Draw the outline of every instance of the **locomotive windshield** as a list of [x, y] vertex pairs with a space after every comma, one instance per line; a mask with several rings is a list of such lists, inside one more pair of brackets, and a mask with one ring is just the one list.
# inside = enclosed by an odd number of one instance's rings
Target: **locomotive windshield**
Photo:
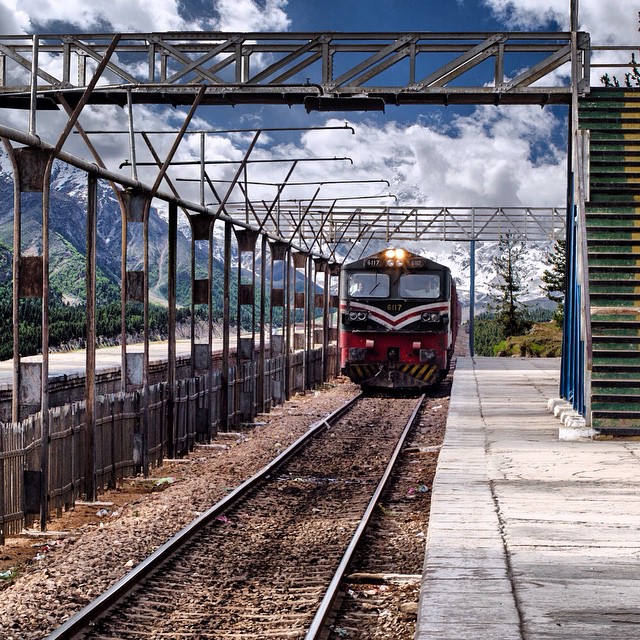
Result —
[[431, 298], [436, 299], [441, 296], [441, 281], [439, 273], [413, 273], [402, 275], [399, 280], [398, 291], [399, 296], [403, 298]]
[[383, 274], [368, 272], [357, 272], [349, 274], [348, 286], [349, 296], [356, 298], [360, 297], [365, 298], [375, 297], [384, 298], [389, 297], [389, 284], [390, 282], [388, 274]]

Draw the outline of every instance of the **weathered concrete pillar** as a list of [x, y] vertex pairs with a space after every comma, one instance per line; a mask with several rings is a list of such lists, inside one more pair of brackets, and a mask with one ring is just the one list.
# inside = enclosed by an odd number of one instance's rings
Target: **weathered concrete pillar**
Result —
[[[121, 386], [123, 392], [139, 391], [145, 396], [141, 406], [141, 413], [134, 435], [134, 460], [136, 465], [146, 476], [148, 472], [147, 431], [147, 417], [148, 351], [147, 339], [148, 331], [148, 281], [147, 270], [148, 218], [149, 205], [147, 192], [137, 189], [128, 189], [120, 193], [122, 220], [121, 270], [122, 276], [121, 307]], [[127, 342], [127, 320], [128, 310], [132, 304], [142, 304], [143, 308], [145, 342], [142, 352], [129, 350]], [[134, 268], [129, 268], [130, 258], [133, 263]]]
[[[327, 381], [328, 377], [328, 345], [330, 320], [329, 313], [330, 292], [329, 291], [329, 263], [328, 259], [321, 257], [315, 257], [314, 261], [316, 277], [321, 274], [322, 283], [320, 285], [322, 289], [322, 293], [315, 293], [314, 287], [313, 332], [313, 343], [322, 345], [322, 354], [321, 369], [322, 381]], [[318, 310], [321, 310], [321, 328], [316, 330], [316, 321]], [[317, 278], [315, 284], [318, 285]]]
[[[258, 234], [257, 230], [247, 229], [235, 229], [238, 246], [238, 279], [236, 363], [239, 375], [245, 364], [250, 363], [251, 371], [249, 384], [243, 384], [243, 388], [238, 390], [237, 397], [240, 411], [243, 421], [250, 421], [255, 414], [255, 396], [256, 392], [255, 363], [255, 326], [256, 322], [255, 303], [256, 257], [256, 245]], [[242, 337], [242, 316], [248, 312], [250, 320], [250, 336]], [[251, 274], [248, 279], [243, 272], [245, 262]]]
[[[334, 263], [329, 264], [329, 277], [330, 281], [329, 288], [330, 293], [329, 300], [329, 342], [335, 344], [336, 355], [334, 375], [339, 376], [341, 372], [340, 355], [340, 316], [339, 301], [340, 281], [341, 273], [340, 264]], [[335, 326], [332, 326], [331, 316], [335, 316]], [[337, 292], [334, 295], [333, 291]]]
[[[309, 354], [305, 351], [307, 343], [306, 338], [306, 323], [307, 317], [306, 313], [307, 287], [308, 277], [307, 270], [309, 254], [305, 252], [291, 252], [293, 264], [293, 276], [292, 280], [293, 296], [293, 315], [290, 328], [293, 332], [293, 351], [303, 350], [303, 364], [301, 372], [296, 371], [296, 378], [293, 382], [293, 386], [298, 387], [304, 391], [306, 388], [306, 371], [308, 363], [307, 359]], [[297, 281], [299, 274], [298, 269], [303, 269], [303, 277], [302, 290], [298, 291]], [[298, 315], [301, 315], [302, 323], [302, 332], [297, 332], [298, 320]], [[302, 314], [298, 314], [298, 310], [301, 310]]]
[[[281, 376], [273, 382], [273, 395], [280, 404], [287, 398], [288, 365], [289, 360], [288, 353], [288, 324], [287, 320], [288, 312], [288, 282], [289, 278], [288, 267], [288, 244], [280, 241], [270, 241], [271, 259], [270, 300], [270, 357], [282, 356], [284, 365]], [[279, 333], [274, 331], [274, 316], [279, 313], [281, 317], [282, 327]], [[277, 267], [281, 268], [282, 280], [276, 283], [275, 278]]]
[[[213, 255], [212, 238], [214, 217], [206, 214], [194, 214], [188, 216], [191, 228], [191, 342], [190, 346], [191, 358], [191, 377], [202, 375], [208, 375], [207, 396], [204, 407], [198, 407], [196, 413], [196, 431], [200, 436], [209, 440], [213, 435], [214, 431], [212, 409], [213, 365], [212, 360], [213, 338], [213, 302], [212, 297]], [[198, 340], [196, 334], [196, 305], [207, 305], [207, 341]], [[207, 257], [207, 277], [198, 277], [196, 243], [200, 242], [204, 246]]]

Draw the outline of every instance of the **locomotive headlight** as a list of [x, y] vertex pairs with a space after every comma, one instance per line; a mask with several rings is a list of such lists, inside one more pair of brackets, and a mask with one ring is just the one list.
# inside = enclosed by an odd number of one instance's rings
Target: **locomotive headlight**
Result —
[[389, 267], [395, 267], [393, 266], [401, 267], [403, 263], [406, 256], [406, 251], [403, 249], [387, 249], [384, 253], [386, 260], [386, 265]]
[[368, 317], [368, 312], [364, 311], [361, 311], [357, 312], [357, 320], [362, 321], [366, 320]]
[[358, 312], [354, 311], [350, 311], [348, 315], [349, 319], [349, 320], [354, 321], [358, 319]]
[[363, 321], [367, 320], [368, 316], [369, 315], [367, 311], [357, 311], [353, 310], [348, 312], [348, 319], [351, 321]]
[[440, 314], [437, 312], [426, 312], [426, 311], [422, 313], [422, 320], [428, 322], [439, 322], [441, 318]]

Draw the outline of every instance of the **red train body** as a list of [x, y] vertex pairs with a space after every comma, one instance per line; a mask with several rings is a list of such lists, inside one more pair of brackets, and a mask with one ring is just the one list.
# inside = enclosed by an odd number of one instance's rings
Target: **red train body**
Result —
[[365, 389], [413, 389], [431, 386], [447, 374], [450, 365], [460, 320], [460, 311], [455, 284], [447, 267], [402, 249], [388, 249], [342, 267], [340, 290], [340, 349], [342, 372]]

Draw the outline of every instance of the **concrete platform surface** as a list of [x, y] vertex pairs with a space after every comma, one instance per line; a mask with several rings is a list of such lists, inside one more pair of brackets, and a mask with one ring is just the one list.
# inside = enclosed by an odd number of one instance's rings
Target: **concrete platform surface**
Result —
[[[66, 352], [53, 352], [49, 354], [49, 377], [54, 378], [59, 376], [84, 375], [86, 370], [86, 351], [82, 349]], [[121, 365], [121, 345], [96, 349], [96, 372], [102, 372], [113, 369], [119, 369]], [[150, 362], [168, 360], [168, 343], [164, 341], [150, 342], [149, 349]], [[8, 360], [0, 361], [0, 387], [11, 387], [13, 382], [13, 360]], [[176, 353], [178, 357], [191, 355], [191, 344], [189, 340], [177, 340], [176, 345]], [[42, 362], [42, 355], [22, 357], [22, 362]], [[128, 346], [128, 351], [142, 353], [144, 348], [143, 344], [132, 344]], [[214, 340], [213, 349], [221, 349], [222, 340]]]
[[459, 358], [455, 373], [447, 429], [434, 484], [416, 640], [533, 640], [555, 638], [575, 640], [640, 638], [640, 442], [626, 440], [558, 441], [559, 422], [547, 409], [547, 400], [558, 395], [559, 359]]

